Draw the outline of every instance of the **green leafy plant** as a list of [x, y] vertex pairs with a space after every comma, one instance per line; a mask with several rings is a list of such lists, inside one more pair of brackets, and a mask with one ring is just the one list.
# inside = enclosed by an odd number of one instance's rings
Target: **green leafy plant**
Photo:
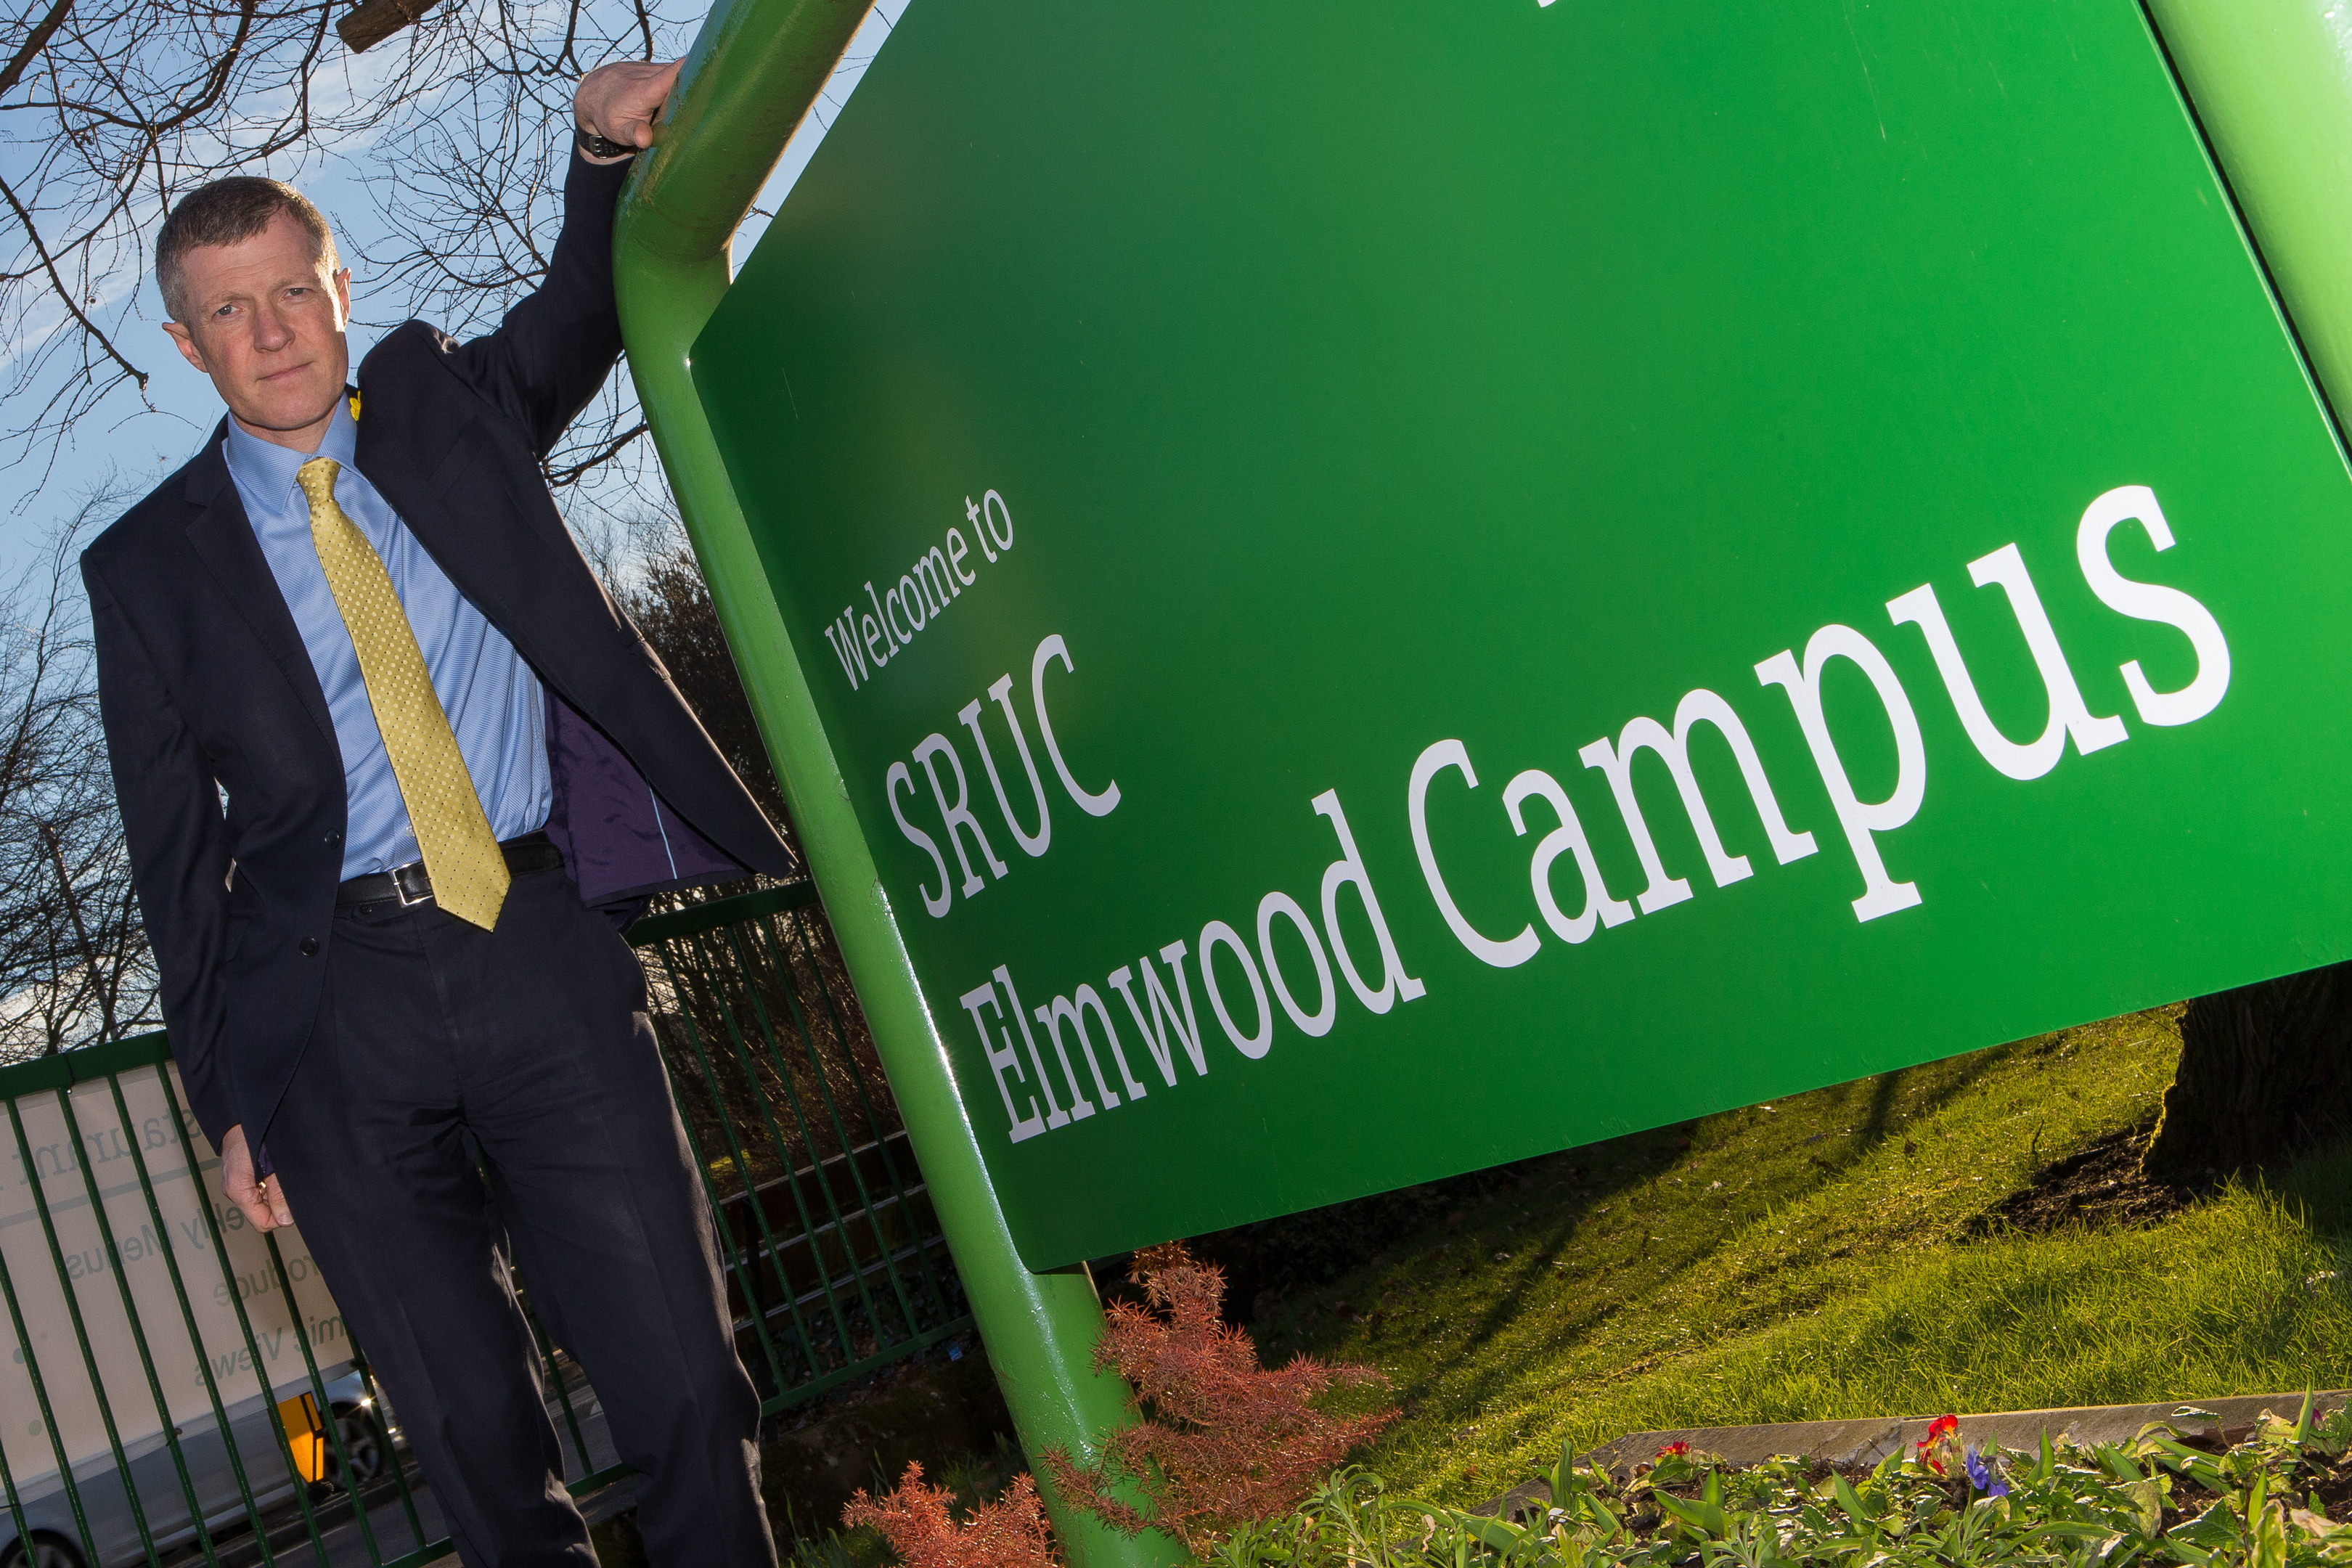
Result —
[[2352, 1564], [2352, 1525], [2327, 1518], [2325, 1497], [2352, 1498], [2352, 1412], [2315, 1419], [2308, 1398], [2295, 1421], [2268, 1415], [2241, 1441], [2228, 1447], [2188, 1429], [2208, 1413], [2186, 1410], [2119, 1445], [2045, 1440], [2030, 1455], [1970, 1442], [1956, 1419], [1935, 1423], [1927, 1441], [1864, 1470], [1827, 1471], [1793, 1458], [1738, 1468], [1678, 1444], [1622, 1479], [1564, 1456], [1547, 1476], [1550, 1500], [1504, 1518], [1466, 1513], [1394, 1494], [1379, 1476], [1343, 1468], [1283, 1518], [1233, 1530], [1202, 1554], [1216, 1568], [2315, 1568]]

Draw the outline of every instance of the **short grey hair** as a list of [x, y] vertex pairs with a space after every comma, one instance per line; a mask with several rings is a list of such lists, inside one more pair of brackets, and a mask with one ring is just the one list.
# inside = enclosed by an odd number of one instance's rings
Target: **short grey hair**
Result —
[[312, 239], [314, 260], [322, 261], [331, 273], [338, 268], [339, 256], [331, 228], [316, 206], [289, 183], [254, 176], [231, 176], [210, 182], [188, 193], [173, 206], [162, 227], [156, 244], [156, 278], [170, 320], [187, 325], [192, 311], [184, 295], [184, 258], [188, 251], [206, 247], [236, 244], [263, 233], [279, 212], [288, 215]]

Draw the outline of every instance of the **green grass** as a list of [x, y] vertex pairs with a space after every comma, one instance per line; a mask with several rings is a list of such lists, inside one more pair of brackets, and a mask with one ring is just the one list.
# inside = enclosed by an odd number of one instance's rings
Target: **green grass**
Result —
[[1869, 1079], [1536, 1163], [1528, 1178], [1323, 1289], [1291, 1299], [1257, 1333], [1269, 1362], [1297, 1349], [1380, 1365], [1392, 1379], [1405, 1415], [1365, 1460], [1400, 1488], [1458, 1504], [1497, 1492], [1553, 1463], [1564, 1441], [1585, 1447], [1643, 1428], [2193, 1398], [2352, 1384], [2351, 1263], [2352, 1153], [2305, 1162], [2270, 1191], [2235, 1188], [2142, 1229], [1970, 1236], [1970, 1226], [2050, 1162], [2153, 1116], [2178, 1053], [2177, 1013], [2169, 1008]]

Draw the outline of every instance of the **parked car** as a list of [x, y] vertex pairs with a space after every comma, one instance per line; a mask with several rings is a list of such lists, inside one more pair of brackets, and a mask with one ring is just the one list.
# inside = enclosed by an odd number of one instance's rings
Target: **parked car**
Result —
[[[113, 1455], [105, 1452], [73, 1467], [74, 1486], [97, 1557], [88, 1557], [67, 1489], [55, 1471], [18, 1487], [30, 1540], [21, 1539], [15, 1516], [0, 1495], [0, 1568], [109, 1568], [146, 1562], [146, 1551]], [[299, 1486], [342, 1487], [342, 1468], [322, 1430], [313, 1434], [289, 1423], [289, 1453], [272, 1427], [268, 1396], [258, 1394], [228, 1407], [229, 1428], [257, 1508], [264, 1519], [293, 1500]], [[159, 1433], [127, 1450], [131, 1477], [156, 1551], [163, 1552], [195, 1542], [197, 1533], [170, 1448]], [[325, 1384], [333, 1422], [355, 1486], [365, 1487], [396, 1461], [397, 1432], [385, 1411], [373, 1409], [361, 1378], [353, 1372]], [[178, 1443], [206, 1528], [216, 1531], [243, 1521], [246, 1506], [219, 1426], [208, 1420], [183, 1426]], [[394, 1446], [387, 1447], [383, 1432], [391, 1431]]]

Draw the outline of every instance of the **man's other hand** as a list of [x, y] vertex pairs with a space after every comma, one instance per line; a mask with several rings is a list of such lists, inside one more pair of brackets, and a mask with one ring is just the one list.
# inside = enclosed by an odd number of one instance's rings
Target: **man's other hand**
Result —
[[[597, 68], [582, 79], [575, 94], [574, 121], [582, 132], [638, 149], [653, 144], [653, 121], [676, 81], [681, 62], [615, 61]], [[620, 161], [623, 154], [613, 158], [589, 158], [592, 163], [608, 163]]]
[[265, 1232], [294, 1223], [279, 1181], [275, 1175], [256, 1180], [251, 1152], [240, 1125], [228, 1130], [221, 1145], [223, 1192], [256, 1229]]

